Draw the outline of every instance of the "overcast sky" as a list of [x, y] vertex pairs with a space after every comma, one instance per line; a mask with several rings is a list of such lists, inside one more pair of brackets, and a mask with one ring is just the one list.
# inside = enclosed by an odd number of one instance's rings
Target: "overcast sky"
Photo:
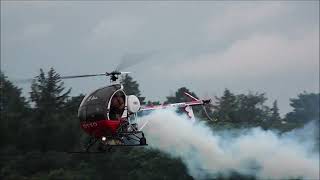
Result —
[[[1, 69], [11, 79], [32, 78], [38, 74], [40, 68], [47, 70], [52, 66], [62, 75], [101, 73], [113, 70], [118, 64], [121, 59], [129, 54], [138, 54], [146, 59], [139, 64], [126, 69], [139, 82], [142, 93], [149, 100], [158, 100], [162, 101], [180, 87], [185, 86], [201, 97], [220, 96], [225, 88], [229, 88], [233, 93], [265, 92], [271, 106], [273, 100], [277, 100], [282, 114], [286, 113], [291, 110], [289, 106], [289, 98], [293, 98], [304, 91], [311, 92], [319, 92], [319, 1], [279, 1], [256, 2], [250, 1], [224, 2], [220, 1], [184, 2], [157, 1], [115, 2], [90, 1], [82, 2], [65, 1], [53, 2], [1, 1]], [[106, 84], [105, 77], [64, 81], [67, 87], [72, 87], [73, 94], [87, 93]], [[30, 91], [29, 84], [17, 84], [24, 89], [24, 94]]]

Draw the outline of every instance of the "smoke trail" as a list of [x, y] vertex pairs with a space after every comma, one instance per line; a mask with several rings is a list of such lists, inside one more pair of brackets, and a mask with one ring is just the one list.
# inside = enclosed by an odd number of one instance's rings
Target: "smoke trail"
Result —
[[314, 134], [305, 137], [303, 142], [297, 139], [297, 135], [302, 132], [291, 132], [280, 136], [272, 131], [265, 131], [259, 128], [255, 128], [238, 132], [214, 132], [203, 123], [193, 123], [189, 120], [169, 110], [161, 110], [141, 118], [141, 121], [150, 121], [143, 129], [146, 135], [149, 147], [158, 149], [174, 157], [179, 157], [186, 165], [190, 175], [197, 179], [213, 178], [221, 175], [228, 177], [231, 172], [236, 172], [246, 175], [250, 175], [262, 179], [279, 179], [294, 178], [319, 179], [319, 152], [313, 151]]

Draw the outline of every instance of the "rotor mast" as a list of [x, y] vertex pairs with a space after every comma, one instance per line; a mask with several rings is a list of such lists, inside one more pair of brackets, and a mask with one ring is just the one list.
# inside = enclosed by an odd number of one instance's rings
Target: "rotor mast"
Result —
[[114, 71], [110, 73], [106, 72], [106, 76], [110, 76], [110, 83], [111, 85], [120, 84], [119, 76], [121, 75], [121, 72], [117, 71]]

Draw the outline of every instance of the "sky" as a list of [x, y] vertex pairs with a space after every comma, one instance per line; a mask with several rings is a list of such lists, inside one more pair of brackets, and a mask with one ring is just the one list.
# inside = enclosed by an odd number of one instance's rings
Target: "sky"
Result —
[[[53, 66], [60, 75], [70, 75], [102, 73], [115, 69], [121, 60], [126, 57], [141, 57], [142, 61], [138, 64], [124, 69], [133, 73], [131, 75], [140, 85], [141, 94], [148, 100], [163, 101], [165, 97], [171, 95], [180, 87], [184, 86], [204, 98], [221, 96], [226, 87], [236, 94], [252, 92], [266, 93], [268, 106], [276, 99], [282, 115], [292, 110], [289, 99], [294, 98], [301, 92], [319, 92], [319, 1], [262, 1], [258, 2], [248, 1], [192, 1], [129, 1], [118, 2], [92, 1], [1, 1], [1, 70], [12, 80], [31, 78], [39, 74], [39, 68], [46, 70]], [[72, 89], [72, 95], [85, 94], [110, 82], [104, 77], [65, 80], [65, 86]], [[30, 84], [17, 84], [26, 96], [30, 90]]]

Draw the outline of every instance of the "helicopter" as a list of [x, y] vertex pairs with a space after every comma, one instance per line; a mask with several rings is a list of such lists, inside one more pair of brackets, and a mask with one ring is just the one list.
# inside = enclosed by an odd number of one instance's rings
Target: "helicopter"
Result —
[[138, 126], [135, 120], [139, 112], [156, 110], [170, 108], [182, 108], [191, 120], [195, 122], [194, 114], [192, 108], [194, 106], [209, 104], [211, 100], [207, 99], [200, 100], [185, 92], [185, 95], [189, 97], [192, 100], [189, 102], [185, 102], [169, 104], [146, 106], [141, 106], [140, 102], [137, 96], [133, 95], [127, 95], [120, 80], [119, 82], [120, 75], [131, 73], [129, 72], [121, 72], [116, 70], [109, 73], [95, 74], [88, 75], [66, 76], [60, 77], [63, 79], [79, 78], [97, 76], [108, 76], [110, 79], [110, 85], [95, 90], [84, 97], [78, 109], [78, 117], [80, 121], [80, 126], [83, 131], [90, 136], [89, 142], [85, 145], [84, 150], [76, 153], [83, 153], [81, 152], [89, 153], [91, 148], [94, 144], [99, 143], [98, 148], [98, 152], [110, 151], [113, 146], [147, 146], [147, 140], [142, 130], [148, 122], [138, 129]]
[[[127, 95], [121, 82], [121, 75], [127, 74], [131, 72], [122, 72], [119, 70], [136, 64], [142, 56], [136, 56], [135, 62], [129, 61], [129, 59], [123, 59], [114, 71], [97, 74], [76, 75], [70, 76], [60, 76], [61, 79], [69, 79], [90, 77], [99, 76], [105, 76], [110, 78], [110, 85], [99, 88], [88, 94], [82, 99], [78, 109], [78, 116], [80, 123], [80, 127], [89, 137], [89, 141], [85, 143], [81, 151], [72, 151], [69, 153], [96, 153], [110, 151], [112, 147], [139, 146], [147, 146], [147, 139], [143, 131], [142, 131], [149, 121], [146, 122], [138, 129], [137, 119], [138, 113], [144, 112], [148, 112], [161, 109], [172, 108], [180, 108], [185, 112], [191, 121], [195, 121], [194, 114], [192, 108], [194, 106], [202, 106], [207, 117], [211, 120], [204, 106], [211, 103], [211, 99], [197, 99], [185, 91], [185, 95], [190, 98], [190, 102], [184, 102], [168, 104], [145, 106], [141, 105], [138, 97], [134, 95]], [[95, 144], [98, 144], [97, 149], [99, 151], [90, 151]], [[18, 82], [29, 82], [33, 79], [25, 79]]]

